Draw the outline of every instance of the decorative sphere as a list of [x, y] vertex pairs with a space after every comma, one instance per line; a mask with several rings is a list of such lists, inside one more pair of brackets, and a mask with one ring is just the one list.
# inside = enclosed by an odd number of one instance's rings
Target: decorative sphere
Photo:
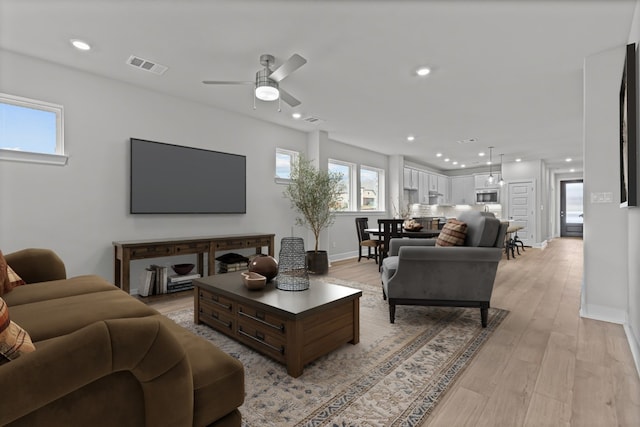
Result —
[[258, 255], [250, 262], [249, 267], [249, 272], [254, 272], [266, 277], [267, 281], [271, 281], [277, 275], [278, 271], [278, 266], [277, 262], [273, 257], [266, 255]]

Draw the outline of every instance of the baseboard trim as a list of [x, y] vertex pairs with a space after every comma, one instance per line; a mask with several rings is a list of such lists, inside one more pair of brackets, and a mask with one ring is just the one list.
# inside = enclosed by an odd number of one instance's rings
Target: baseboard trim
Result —
[[585, 304], [580, 309], [580, 317], [586, 318], [624, 325], [627, 323], [627, 311], [604, 306], [589, 304]]
[[635, 364], [636, 369], [639, 376], [640, 376], [640, 343], [636, 340], [632, 330], [628, 323], [626, 323], [623, 325], [627, 338]]

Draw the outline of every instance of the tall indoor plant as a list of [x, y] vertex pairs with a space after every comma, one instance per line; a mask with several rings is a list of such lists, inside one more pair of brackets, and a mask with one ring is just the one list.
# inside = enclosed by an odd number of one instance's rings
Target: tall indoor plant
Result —
[[292, 164], [290, 182], [283, 194], [291, 200], [291, 206], [300, 214], [296, 219], [296, 224], [308, 227], [313, 232], [315, 239], [314, 251], [307, 251], [307, 260], [309, 271], [318, 274], [325, 274], [328, 270], [328, 261], [327, 252], [318, 250], [319, 238], [321, 231], [330, 226], [335, 221], [335, 212], [339, 207], [339, 202], [343, 191], [341, 182], [343, 174], [320, 170], [313, 165], [310, 160], [300, 157]]

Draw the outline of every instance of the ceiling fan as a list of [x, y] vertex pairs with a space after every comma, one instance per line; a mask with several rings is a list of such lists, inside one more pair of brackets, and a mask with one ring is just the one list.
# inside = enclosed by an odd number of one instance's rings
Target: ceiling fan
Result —
[[302, 103], [283, 89], [279, 87], [279, 83], [290, 74], [305, 64], [308, 61], [298, 54], [292, 55], [287, 61], [274, 70], [270, 70], [275, 61], [274, 55], [264, 54], [260, 56], [260, 63], [264, 68], [256, 73], [255, 81], [216, 81], [206, 80], [202, 82], [206, 84], [230, 85], [237, 84], [255, 84], [255, 97], [264, 101], [272, 101], [280, 99], [292, 107], [298, 106]]

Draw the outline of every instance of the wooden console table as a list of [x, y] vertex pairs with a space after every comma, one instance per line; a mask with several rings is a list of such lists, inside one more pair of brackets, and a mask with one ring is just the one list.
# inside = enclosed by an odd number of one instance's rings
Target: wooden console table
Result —
[[132, 260], [191, 254], [197, 254], [197, 270], [200, 275], [204, 276], [204, 253], [208, 253], [208, 275], [215, 275], [215, 265], [216, 251], [223, 251], [247, 248], [256, 248], [256, 254], [262, 253], [262, 248], [267, 247], [269, 256], [274, 256], [274, 244], [275, 234], [268, 234], [250, 233], [252, 234], [178, 238], [173, 238], [158, 240], [148, 240], [114, 241], [114, 283], [129, 294], [130, 290], [130, 261]]

